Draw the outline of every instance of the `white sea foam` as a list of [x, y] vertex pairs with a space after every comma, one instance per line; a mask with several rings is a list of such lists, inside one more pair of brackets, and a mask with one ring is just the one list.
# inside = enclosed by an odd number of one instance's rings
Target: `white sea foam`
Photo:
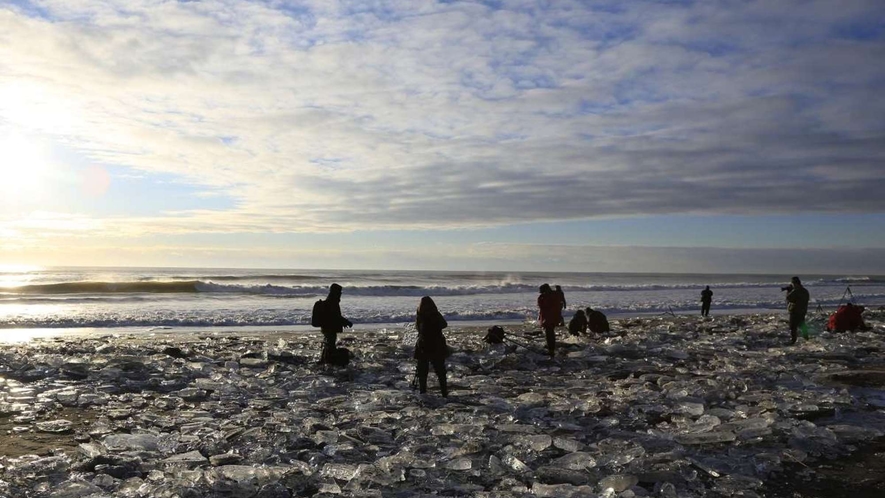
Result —
[[[779, 289], [788, 282], [790, 276], [762, 275], [549, 274], [537, 273], [279, 271], [164, 269], [65, 269], [4, 274], [7, 282], [11, 279], [17, 283], [0, 289], [0, 328], [113, 327], [158, 327], [283, 326], [308, 324], [312, 302], [326, 294], [330, 282], [343, 284], [342, 312], [356, 323], [399, 323], [412, 321], [420, 296], [432, 295], [449, 321], [535, 320], [537, 314], [536, 303], [538, 285], [546, 283], [563, 285], [569, 305], [566, 314], [589, 305], [610, 314], [668, 313], [697, 313], [699, 306], [699, 291], [707, 284], [714, 290], [713, 311], [783, 309], [784, 293]], [[885, 304], [885, 278], [877, 276], [806, 276], [802, 279], [808, 284], [813, 299], [812, 306], [835, 307], [843, 297], [849, 281], [857, 303], [872, 306]]]

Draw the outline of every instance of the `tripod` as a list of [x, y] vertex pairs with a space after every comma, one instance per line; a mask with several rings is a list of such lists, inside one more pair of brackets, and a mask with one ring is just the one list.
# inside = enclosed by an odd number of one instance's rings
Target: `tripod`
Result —
[[511, 339], [504, 336], [503, 340], [519, 346], [524, 348], [532, 352], [540, 355], [544, 355], [546, 353], [541, 352], [534, 348], [525, 344]]
[[[846, 296], [850, 296], [847, 302], [852, 303], [856, 300], [851, 290], [850, 286], [846, 286], [846, 288], [837, 306], [837, 310], [840, 308], [845, 300]], [[823, 315], [827, 314], [823, 309], [821, 304], [819, 303], [816, 311]]]
[[846, 286], [846, 288], [840, 300], [839, 305], [841, 308], [842, 303], [845, 298], [846, 295], [850, 296], [848, 302], [854, 303], [855, 299], [855, 298], [851, 290], [850, 286]]

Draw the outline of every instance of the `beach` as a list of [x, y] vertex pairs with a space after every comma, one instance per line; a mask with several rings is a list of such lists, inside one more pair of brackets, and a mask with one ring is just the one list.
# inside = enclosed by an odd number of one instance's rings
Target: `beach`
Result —
[[[448, 358], [450, 397], [441, 398], [433, 374], [425, 396], [412, 389], [414, 329], [406, 325], [344, 332], [338, 343], [355, 353], [346, 369], [316, 365], [321, 340], [316, 332], [268, 331], [239, 336], [236, 331], [61, 335], [0, 346], [2, 447], [0, 495], [46, 497], [121, 496], [609, 496], [835, 496], [841, 488], [855, 496], [882, 491], [882, 482], [867, 482], [845, 469], [832, 471], [833, 464], [855, 458], [873, 464], [885, 430], [885, 312], [866, 312], [871, 331], [839, 334], [823, 332], [819, 316], [811, 319], [812, 338], [789, 347], [785, 314], [719, 315], [710, 319], [666, 314], [612, 320], [612, 333], [591, 337], [570, 337], [560, 328], [558, 352], [553, 361], [539, 354], [544, 342], [535, 323], [506, 325], [508, 341], [501, 345], [484, 344], [485, 327], [452, 325], [445, 333], [454, 354]], [[827, 494], [817, 494], [824, 479], [832, 481]]]

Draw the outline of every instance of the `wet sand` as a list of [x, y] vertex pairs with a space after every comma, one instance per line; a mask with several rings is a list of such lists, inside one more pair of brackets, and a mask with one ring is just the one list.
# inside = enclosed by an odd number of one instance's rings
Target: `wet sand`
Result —
[[403, 327], [342, 333], [340, 343], [357, 355], [348, 369], [316, 366], [319, 334], [282, 332], [249, 335], [187, 333], [149, 336], [58, 337], [0, 346], [0, 454], [2, 493], [11, 496], [158, 496], [172, 492], [190, 496], [384, 496], [416, 493], [482, 496], [828, 496], [876, 496], [881, 491], [885, 426], [885, 329], [882, 313], [869, 315], [875, 330], [858, 334], [824, 334], [788, 347], [785, 319], [781, 315], [718, 316], [713, 319], [664, 316], [614, 320], [611, 335], [573, 338], [560, 331], [561, 343], [555, 361], [538, 354], [545, 347], [540, 332], [530, 325], [506, 326], [510, 342], [494, 347], [481, 342], [485, 327], [453, 327], [446, 335], [456, 354], [449, 359], [451, 397], [441, 399], [432, 374], [428, 396], [411, 391], [413, 331]]

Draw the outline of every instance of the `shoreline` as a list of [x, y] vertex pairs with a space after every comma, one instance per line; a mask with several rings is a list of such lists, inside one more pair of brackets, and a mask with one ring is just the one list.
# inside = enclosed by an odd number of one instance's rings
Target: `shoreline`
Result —
[[[692, 315], [637, 316], [612, 320], [613, 332], [600, 337], [568, 337], [560, 328], [557, 357], [554, 361], [512, 344], [489, 346], [482, 342], [486, 325], [451, 324], [445, 335], [456, 352], [448, 361], [451, 398], [439, 398], [432, 374], [426, 396], [411, 391], [413, 337], [405, 327], [345, 331], [338, 341], [357, 356], [347, 369], [316, 366], [320, 340], [316, 330], [254, 334], [220, 333], [202, 331], [54, 336], [0, 346], [0, 445], [0, 475], [7, 495], [50, 496], [49, 489], [89, 491], [117, 496], [143, 489], [150, 495], [172, 490], [197, 496], [234, 492], [239, 496], [339, 495], [346, 496], [452, 492], [480, 496], [597, 496], [611, 486], [625, 497], [657, 494], [782, 496], [784, 478], [811, 482], [830, 456], [850, 457], [885, 438], [885, 312], [870, 313], [871, 332], [821, 335], [793, 346], [783, 346], [788, 337], [783, 314], [723, 315], [707, 319]], [[544, 343], [535, 326], [523, 323], [505, 326], [508, 336], [541, 350]], [[840, 486], [857, 490], [846, 470]], [[806, 497], [813, 486], [796, 487]]]
[[[0, 328], [0, 345], [57, 337], [99, 337], [104, 335], [121, 336], [154, 337], [185, 336], [193, 334], [274, 336], [291, 333], [300, 334], [318, 332], [318, 329], [307, 324], [293, 325], [195, 326], [164, 326], [86, 327]], [[530, 320], [519, 320], [503, 319], [501, 320], [449, 320], [449, 329], [490, 327], [494, 325], [509, 326], [534, 326]], [[732, 316], [786, 314], [786, 310], [749, 308], [739, 309], [711, 310], [711, 318], [727, 319]], [[698, 313], [676, 312], [672, 315], [668, 312], [612, 313], [606, 316], [611, 320], [621, 320], [635, 318], [646, 318], [660, 316], [691, 317], [700, 317]], [[354, 323], [355, 329], [346, 329], [344, 333], [390, 329], [403, 329], [413, 322], [381, 322], [377, 323]]]

